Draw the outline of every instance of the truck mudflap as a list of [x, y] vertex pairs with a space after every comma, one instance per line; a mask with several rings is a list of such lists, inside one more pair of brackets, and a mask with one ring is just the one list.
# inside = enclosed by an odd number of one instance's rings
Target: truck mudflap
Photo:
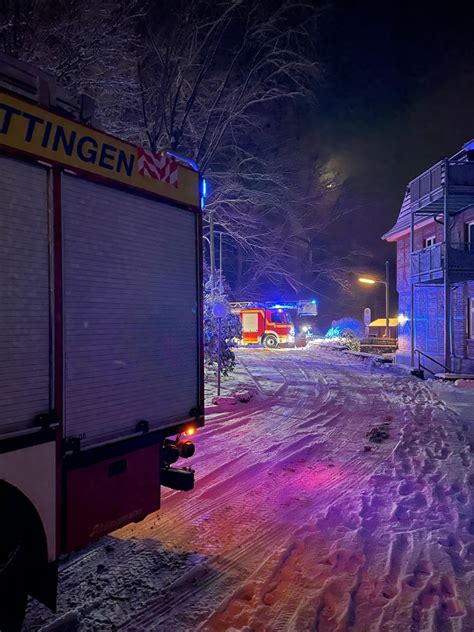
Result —
[[131, 449], [103, 458], [94, 459], [94, 454], [78, 454], [71, 464], [66, 461], [66, 539], [65, 546], [66, 550], [74, 550], [131, 522], [137, 522], [160, 507], [160, 444], [155, 444], [136, 449]]
[[160, 469], [160, 479], [161, 485], [168, 487], [174, 490], [183, 491], [191, 491], [194, 487], [194, 470], [190, 468], [180, 468], [164, 467]]

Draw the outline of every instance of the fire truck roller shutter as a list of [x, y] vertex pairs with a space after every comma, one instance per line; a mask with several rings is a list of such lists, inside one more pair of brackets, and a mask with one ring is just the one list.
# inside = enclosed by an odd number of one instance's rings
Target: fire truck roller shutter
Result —
[[242, 318], [242, 331], [250, 333], [258, 333], [258, 313], [243, 313]]
[[89, 447], [130, 434], [140, 419], [148, 420], [151, 430], [168, 427], [171, 421], [189, 418], [189, 411], [199, 403], [197, 259], [196, 218], [194, 213], [168, 204], [65, 174], [62, 185], [64, 252], [65, 368], [65, 437], [80, 437], [82, 447]]
[[47, 169], [7, 157], [0, 157], [0, 434], [6, 434], [33, 428], [35, 416], [50, 411], [50, 307], [48, 221], [48, 174]]
[[[48, 214], [48, 170], [28, 162], [2, 156], [0, 160], [0, 479], [23, 493], [37, 510], [46, 532], [49, 560], [53, 560], [56, 552], [55, 526], [56, 514], [55, 502], [56, 486], [55, 441], [36, 444], [37, 433], [35, 418], [40, 414], [48, 413], [51, 409], [50, 372], [51, 368], [50, 311], [49, 223]], [[4, 527], [15, 508], [2, 506], [0, 512]], [[20, 436], [17, 448], [1, 448]], [[23, 447], [22, 436], [29, 447]]]
[[[39, 598], [38, 590], [49, 561], [54, 561], [56, 554], [56, 445], [54, 439], [44, 441], [37, 427], [36, 417], [51, 411], [51, 383], [50, 258], [49, 244], [48, 169], [28, 162], [1, 155], [0, 160], [0, 517], [0, 568], [0, 627], [6, 626], [14, 618], [21, 620], [29, 589]], [[6, 559], [10, 560], [7, 565], [1, 563]]]

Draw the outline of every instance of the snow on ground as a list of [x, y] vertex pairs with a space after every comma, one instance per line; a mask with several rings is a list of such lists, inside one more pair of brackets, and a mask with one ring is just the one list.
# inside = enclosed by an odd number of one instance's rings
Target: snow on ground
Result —
[[[474, 390], [424, 382], [391, 369], [377, 368], [355, 356], [314, 347], [302, 350], [240, 350], [238, 375], [225, 383], [224, 395], [250, 384], [258, 394], [247, 404], [209, 407], [206, 427], [198, 433], [193, 461], [198, 480], [193, 493], [164, 492], [162, 509], [139, 524], [129, 525], [65, 561], [61, 569], [58, 615], [52, 615], [36, 604], [30, 604], [25, 630], [223, 631], [227, 630], [264, 631], [283, 630], [333, 632], [348, 630], [364, 632], [474, 631], [474, 514], [473, 510]], [[365, 436], [369, 433], [381, 443], [372, 442]]]

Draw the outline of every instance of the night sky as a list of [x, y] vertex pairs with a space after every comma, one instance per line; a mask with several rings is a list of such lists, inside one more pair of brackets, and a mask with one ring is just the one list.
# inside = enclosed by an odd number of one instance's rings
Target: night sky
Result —
[[[361, 258], [360, 269], [382, 273], [385, 259], [390, 258], [394, 277], [395, 267], [395, 246], [381, 241], [380, 236], [395, 223], [407, 181], [445, 156], [455, 153], [465, 142], [474, 137], [474, 8], [460, 2], [440, 3], [410, 2], [368, 2], [344, 3], [336, 1], [322, 11], [319, 26], [319, 47], [323, 70], [322, 85], [318, 88], [319, 114], [317, 124], [324, 150], [333, 156], [338, 169], [347, 183], [356, 211], [349, 221], [350, 229], [346, 233], [349, 248], [364, 246], [372, 256]], [[382, 298], [365, 292], [362, 300], [377, 310], [384, 310]], [[336, 317], [344, 315], [344, 301], [336, 300], [326, 307]], [[337, 228], [343, 233], [344, 224]]]

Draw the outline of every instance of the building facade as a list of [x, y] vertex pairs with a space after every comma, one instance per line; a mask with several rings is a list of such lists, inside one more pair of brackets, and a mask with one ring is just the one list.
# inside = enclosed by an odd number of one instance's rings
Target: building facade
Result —
[[436, 373], [474, 373], [474, 141], [470, 141], [457, 154], [436, 164], [409, 183], [396, 224], [382, 238], [397, 244], [397, 290], [399, 294], [399, 348], [397, 354], [397, 362]]

